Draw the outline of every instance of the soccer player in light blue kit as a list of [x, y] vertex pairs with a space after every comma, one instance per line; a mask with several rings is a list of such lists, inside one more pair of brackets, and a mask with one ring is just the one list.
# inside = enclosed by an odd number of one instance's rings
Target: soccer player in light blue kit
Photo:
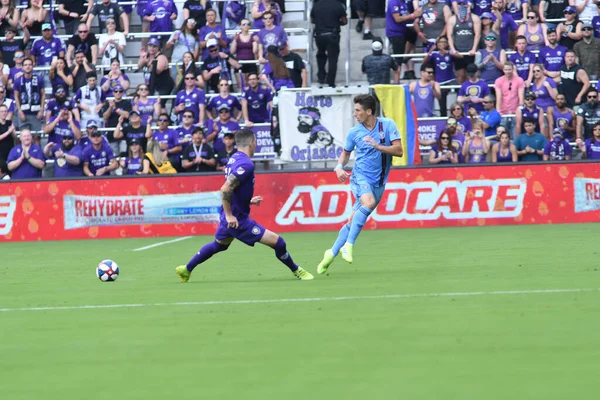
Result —
[[[359, 123], [348, 132], [344, 149], [334, 170], [341, 183], [350, 178], [351, 189], [356, 200], [348, 223], [342, 227], [332, 248], [325, 251], [324, 257], [317, 269], [319, 274], [325, 273], [337, 255], [341, 251], [343, 259], [349, 263], [353, 262], [353, 246], [366, 221], [381, 199], [387, 182], [393, 156], [401, 157], [403, 153], [402, 145], [398, 130], [393, 120], [376, 116], [376, 101], [373, 96], [365, 94], [354, 97], [354, 116]], [[351, 176], [344, 168], [353, 150], [357, 152]]]
[[254, 164], [251, 159], [256, 147], [256, 138], [252, 130], [246, 129], [241, 129], [236, 132], [235, 137], [238, 151], [232, 155], [226, 166], [226, 181], [221, 189], [222, 199], [222, 206], [220, 210], [220, 223], [215, 234], [215, 240], [203, 246], [191, 259], [187, 264], [177, 267], [176, 271], [182, 283], [187, 282], [194, 268], [198, 265], [206, 261], [215, 254], [227, 250], [234, 238], [249, 246], [254, 246], [255, 243], [261, 243], [274, 249], [277, 259], [287, 266], [297, 279], [304, 280], [312, 280], [314, 276], [295, 264], [286, 247], [286, 243], [282, 237], [264, 227], [250, 218], [250, 205], [259, 205], [263, 200], [261, 196], [254, 196]]

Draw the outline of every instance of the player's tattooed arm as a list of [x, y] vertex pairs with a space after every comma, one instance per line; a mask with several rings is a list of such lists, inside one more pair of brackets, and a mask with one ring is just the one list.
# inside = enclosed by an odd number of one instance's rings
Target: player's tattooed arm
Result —
[[229, 203], [230, 203], [233, 195], [233, 191], [240, 185], [240, 181], [239, 180], [234, 174], [230, 174], [227, 179], [225, 183], [221, 189], [222, 197], [223, 200]]

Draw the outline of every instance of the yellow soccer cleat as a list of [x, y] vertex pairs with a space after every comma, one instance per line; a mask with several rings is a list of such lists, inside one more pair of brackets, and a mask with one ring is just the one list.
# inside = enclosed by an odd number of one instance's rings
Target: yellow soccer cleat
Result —
[[184, 265], [176, 267], [176, 272], [180, 279], [181, 283], [185, 283], [189, 281], [191, 274], [187, 269], [186, 265]]
[[346, 243], [341, 249], [341, 255], [344, 260], [350, 264], [353, 262], [353, 245], [348, 243]]
[[322, 274], [326, 273], [329, 267], [332, 263], [334, 260], [334, 256], [331, 249], [329, 249], [325, 251], [323, 259], [317, 268], [317, 273]]
[[293, 274], [300, 280], [313, 280], [314, 278], [314, 276], [302, 268], [301, 267], [297, 267], [299, 268], [295, 271], [293, 271]]

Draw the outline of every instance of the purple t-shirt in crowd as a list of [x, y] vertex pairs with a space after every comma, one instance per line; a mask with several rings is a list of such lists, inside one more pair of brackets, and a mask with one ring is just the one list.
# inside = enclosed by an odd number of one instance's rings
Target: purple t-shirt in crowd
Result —
[[150, 32], [173, 32], [173, 22], [170, 18], [173, 13], [178, 14], [177, 9], [172, 0], [154, 0], [147, 3], [143, 13], [144, 16], [150, 16], [154, 15], [156, 18], [150, 22]]
[[[68, 162], [64, 159], [55, 159], [54, 168], [54, 177], [62, 177], [83, 176], [83, 154], [82, 150], [80, 146], [73, 146], [70, 150], [66, 151], [63, 150], [64, 153], [79, 158], [81, 164], [75, 165]], [[57, 144], [52, 148], [51, 152], [54, 158], [56, 152], [60, 149], [62, 149], [62, 144]]]
[[429, 59], [434, 63], [435, 73], [435, 80], [438, 82], [445, 82], [450, 81], [454, 79], [453, 62], [452, 64], [453, 58], [448, 52], [442, 56], [439, 51], [435, 51], [431, 53]]
[[60, 39], [54, 37], [47, 43], [42, 37], [34, 42], [31, 52], [36, 58], [36, 64], [39, 66], [49, 66], [51, 63], [53, 58], [58, 56], [60, 52], [64, 52], [64, 48]]
[[[85, 146], [83, 153], [83, 161], [89, 163], [88, 167], [91, 173], [95, 175], [98, 170], [102, 168], [106, 167], [110, 165], [110, 161], [115, 158], [114, 152], [106, 140], [102, 140], [100, 149], [96, 149], [93, 145]], [[107, 175], [111, 172], [105, 171], [103, 175]]]
[[556, 72], [560, 71], [561, 67], [565, 64], [564, 58], [565, 54], [568, 49], [564, 46], [558, 45], [555, 49], [548, 46], [543, 47], [538, 54], [538, 62], [545, 66], [546, 71]]
[[[214, 121], [214, 125], [216, 125], [217, 134], [214, 139], [213, 144], [213, 148], [216, 154], [225, 148], [223, 141], [224, 134], [229, 132], [234, 133], [241, 128], [238, 123], [234, 121], [230, 120], [228, 122], [224, 123], [218, 119]], [[212, 131], [214, 132], [214, 126]]]
[[525, 82], [528, 79], [529, 75], [530, 66], [536, 62], [536, 55], [530, 51], [526, 50], [523, 56], [516, 52], [508, 57], [508, 60], [512, 62], [515, 66], [518, 76], [522, 78]]
[[385, 20], [386, 22], [386, 36], [388, 37], [403, 36], [406, 31], [406, 22], [398, 23], [394, 20], [393, 14], [400, 14], [400, 16], [405, 16], [410, 13], [406, 3], [401, 0], [389, 0], [388, 7]]
[[[474, 83], [469, 80], [463, 83], [459, 91], [458, 96], [471, 96], [475, 97], [482, 98], [490, 94], [490, 91], [487, 83], [481, 79]], [[472, 103], [468, 101], [464, 103], [464, 108], [466, 111], [470, 107], [471, 103], [475, 109], [479, 113], [484, 110], [482, 103]]]
[[[271, 10], [273, 14], [274, 18], [273, 23], [274, 25], [279, 26], [281, 22], [282, 14], [279, 5], [271, 0]], [[254, 19], [253, 25], [253, 29], [264, 29], [264, 23], [262, 18]], [[259, 2], [258, 10], [261, 14], [265, 9], [263, 2]]]
[[[519, 25], [515, 21], [512, 16], [504, 12], [502, 14], [502, 18], [500, 30], [501, 47], [507, 50], [509, 41], [508, 42], [509, 32], [512, 31], [517, 31]], [[491, 5], [491, 1], [489, 4]]]
[[184, 145], [183, 147], [189, 143], [190, 143], [192, 139], [192, 135], [193, 131], [196, 127], [195, 125], [190, 126], [190, 128], [186, 128], [185, 126], [181, 125], [174, 129], [177, 134], [179, 143]]
[[[42, 174], [42, 170], [34, 167], [29, 161], [24, 159], [20, 166], [16, 169], [12, 171], [11, 178], [14, 179], [20, 179], [41, 178]], [[29, 150], [30, 157], [46, 161], [42, 148], [33, 143], [32, 143]], [[21, 143], [11, 149], [7, 159], [7, 164], [20, 158], [23, 150]]]
[[171, 149], [179, 145], [179, 138], [177, 133], [174, 130], [168, 129], [163, 132], [157, 130], [152, 134], [152, 138], [159, 143], [168, 143], [168, 149]]
[[[243, 219], [249, 216], [250, 210], [250, 202], [254, 193], [254, 164], [246, 154], [238, 151], [232, 155], [228, 162], [226, 171], [228, 175], [232, 174], [237, 177], [240, 184], [234, 191], [231, 201], [231, 210], [233, 215], [239, 219]], [[221, 206], [220, 212], [221, 216], [221, 220], [225, 220], [225, 215]]]
[[241, 99], [247, 101], [248, 117], [251, 122], [258, 123], [270, 122], [270, 112], [267, 104], [273, 100], [273, 95], [269, 89], [258, 86], [255, 91], [248, 86], [242, 93]]
[[224, 98], [219, 95], [212, 97], [206, 107], [211, 113], [214, 109], [217, 114], [220, 106], [224, 104], [228, 106], [231, 112], [232, 117], [233, 115], [233, 109], [241, 110], [241, 105], [237, 97], [230, 94]]
[[457, 124], [457, 131], [464, 133], [470, 132], [472, 130], [472, 126], [470, 118], [466, 116], [465, 116], [458, 119]]
[[600, 141], [598, 141], [593, 138], [590, 138], [585, 141], [585, 146], [587, 155], [587, 159], [600, 159]]
[[[532, 82], [531, 91], [537, 95], [536, 104], [537, 106], [542, 108], [545, 111], [547, 107], [554, 106], [555, 102], [551, 96], [547, 88], [542, 83], [538, 88], [535, 82]], [[545, 80], [549, 83], [552, 88], [557, 88], [556, 84], [553, 79], [546, 77]]]
[[[73, 135], [73, 132], [68, 121], [59, 121], [54, 130], [50, 133], [48, 137], [48, 141], [57, 144], [62, 143], [62, 136], [67, 133]], [[80, 125], [78, 121], [74, 119], [73, 121], [76, 126], [80, 129]], [[50, 119], [49, 123], [51, 123], [58, 117], [55, 117]]]
[[279, 48], [288, 41], [288, 37], [283, 28], [275, 26], [269, 30], [265, 28], [260, 30], [256, 35], [257, 35], [259, 42], [263, 47], [263, 57], [267, 54], [267, 49], [271, 44]]
[[139, 157], [132, 157], [134, 158], [127, 157], [125, 161], [125, 169], [126, 175], [135, 175], [139, 170], [140, 172], [143, 168], [143, 158]]
[[146, 103], [141, 102], [141, 100], [138, 100], [138, 102], [134, 104], [137, 105], [140, 116], [142, 123], [146, 123], [151, 116], [153, 116], [154, 112], [154, 104], [158, 101], [155, 99], [148, 99]]
[[[194, 88], [189, 94], [185, 88], [177, 93], [174, 106], [177, 107], [178, 105], [183, 103], [185, 106], [185, 110], [191, 111], [194, 115], [194, 123], [199, 123], [199, 105], [205, 105], [205, 96], [204, 91]], [[178, 119], [179, 123], [181, 123], [183, 119], [183, 112], [180, 112]]]
[[53, 117], [57, 116], [59, 112], [63, 109], [73, 110], [73, 106], [72, 101], [67, 99], [63, 102], [59, 102], [54, 98], [48, 102], [46, 107], [46, 111], [50, 111], [51, 115], [51, 117]]
[[[199, 29], [198, 33], [199, 41], [208, 41], [211, 36], [213, 32], [215, 36], [219, 32], [221, 32], [221, 38], [226, 40], [226, 33], [222, 25], [217, 25], [214, 27], [209, 27], [207, 24]], [[205, 47], [203, 51], [201, 59], [203, 60], [210, 55], [207, 47]], [[221, 48], [221, 52], [226, 49]], [[213, 37], [217, 40], [216, 36]]]

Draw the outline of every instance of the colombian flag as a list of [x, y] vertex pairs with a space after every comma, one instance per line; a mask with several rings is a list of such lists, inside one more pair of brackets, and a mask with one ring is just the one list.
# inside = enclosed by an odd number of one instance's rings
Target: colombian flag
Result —
[[395, 166], [418, 165], [422, 163], [419, 147], [418, 130], [418, 124], [416, 110], [412, 101], [408, 85], [375, 85], [374, 89], [383, 109], [384, 116], [391, 119], [396, 123], [401, 137], [404, 157], [394, 157], [392, 163]]

